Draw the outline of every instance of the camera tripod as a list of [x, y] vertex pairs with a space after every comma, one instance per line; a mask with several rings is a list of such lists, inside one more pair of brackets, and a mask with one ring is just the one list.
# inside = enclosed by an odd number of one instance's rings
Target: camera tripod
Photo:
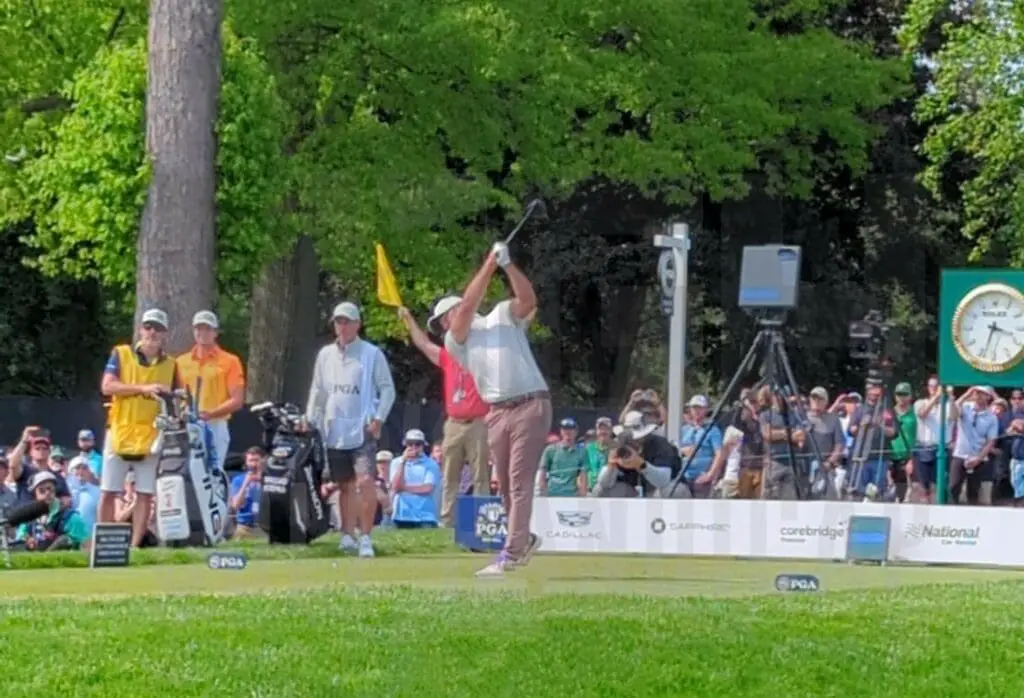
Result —
[[[782, 330], [782, 318], [769, 316], [758, 318], [759, 330], [747, 352], [708, 419], [708, 424], [716, 423], [726, 405], [730, 405], [741, 380], [748, 375], [760, 364], [760, 380], [756, 386], [768, 385], [774, 394], [782, 397], [780, 413], [785, 430], [789, 472], [798, 499], [806, 499], [809, 493], [804, 486], [805, 474], [793, 445], [792, 436], [793, 429], [804, 429], [812, 456], [820, 464], [824, 462], [816, 442], [811, 438], [809, 421], [806, 412], [800, 403], [797, 385], [786, 350]], [[679, 474], [672, 483], [669, 496], [673, 495], [684, 475], [710, 431], [704, 428], [693, 452], [685, 461]], [[768, 424], [772, 423], [776, 408], [774, 398], [768, 409]], [[767, 477], [762, 477], [762, 487], [767, 486]], [[765, 476], [769, 466], [765, 463]], [[771, 444], [766, 443], [764, 448], [770, 448]], [[742, 403], [736, 407], [742, 411]]]
[[[873, 478], [867, 485], [874, 484], [879, 494], [885, 494], [888, 473], [887, 471], [888, 461], [885, 456], [891, 439], [886, 436], [883, 418], [887, 413], [893, 415], [896, 431], [893, 438], [903, 436], [902, 428], [883, 378], [873, 376], [868, 379], [869, 385], [880, 385], [883, 389], [881, 397], [872, 407], [869, 419], [861, 421], [850, 451], [850, 459], [849, 478], [842, 492], [852, 500], [859, 494], [866, 496], [867, 492], [859, 492], [864, 469], [871, 462], [877, 463], [878, 469]], [[906, 487], [909, 493], [909, 481]]]

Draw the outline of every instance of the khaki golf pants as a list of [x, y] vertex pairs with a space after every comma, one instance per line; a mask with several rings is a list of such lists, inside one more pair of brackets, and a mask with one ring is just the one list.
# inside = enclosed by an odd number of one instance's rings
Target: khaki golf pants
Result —
[[488, 435], [487, 424], [483, 418], [470, 421], [462, 421], [448, 418], [444, 424], [443, 431], [444, 460], [443, 467], [443, 493], [441, 517], [443, 525], [448, 526], [454, 525], [456, 499], [459, 493], [463, 466], [468, 463], [473, 475], [473, 492], [475, 496], [488, 496], [490, 492], [490, 475], [488, 463]]

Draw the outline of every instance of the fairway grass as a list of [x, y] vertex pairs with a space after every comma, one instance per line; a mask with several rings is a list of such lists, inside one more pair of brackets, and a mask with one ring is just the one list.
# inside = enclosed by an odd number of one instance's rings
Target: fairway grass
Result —
[[[765, 696], [798, 697], [823, 696], [1024, 696], [1024, 676], [1018, 670], [1024, 630], [1013, 613], [1024, 601], [1024, 584], [1017, 582], [932, 585], [804, 595], [768, 594], [744, 598], [664, 597], [637, 595], [534, 593], [480, 582], [476, 586], [487, 591], [417, 587], [340, 585], [314, 590], [223, 596], [141, 596], [117, 600], [33, 599], [0, 603], [5, 653], [2, 681], [4, 697], [73, 696], [313, 696], [441, 698], [458, 697]], [[638, 582], [619, 580], [620, 592], [634, 592]]]

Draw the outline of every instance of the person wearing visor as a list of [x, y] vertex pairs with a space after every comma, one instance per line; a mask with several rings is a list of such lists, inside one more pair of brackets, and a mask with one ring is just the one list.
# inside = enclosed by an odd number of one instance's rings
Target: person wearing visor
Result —
[[583, 444], [578, 443], [578, 424], [574, 418], [568, 417], [561, 420], [559, 424], [559, 440], [555, 443], [546, 446], [541, 458], [539, 483], [541, 496], [558, 497], [585, 497], [588, 491], [587, 473], [588, 467], [587, 451]]
[[110, 399], [109, 426], [104, 446], [104, 462], [100, 484], [101, 496], [99, 511], [99, 523], [115, 522], [115, 507], [129, 470], [135, 473], [138, 501], [133, 513], [132, 546], [139, 547], [147, 530], [156, 482], [158, 456], [150, 452], [159, 434], [154, 423], [161, 410], [157, 399], [181, 385], [176, 363], [164, 350], [169, 326], [167, 315], [162, 309], [148, 309], [142, 314], [138, 341], [135, 345], [124, 344], [114, 347], [105, 367], [101, 385], [101, 393]]
[[403, 442], [404, 453], [390, 462], [389, 475], [392, 503], [392, 521], [397, 528], [433, 528], [439, 526], [438, 510], [441, 498], [441, 473], [439, 465], [426, 453], [426, 437], [420, 429], [412, 429], [406, 432]]
[[183, 384], [188, 387], [196, 403], [199, 418], [204, 421], [212, 436], [214, 461], [214, 468], [222, 470], [230, 445], [229, 419], [243, 407], [245, 390], [244, 371], [239, 357], [225, 350], [218, 344], [219, 330], [219, 320], [216, 314], [208, 310], [202, 310], [195, 314], [192, 321], [194, 344], [193, 348], [176, 359], [177, 367]]

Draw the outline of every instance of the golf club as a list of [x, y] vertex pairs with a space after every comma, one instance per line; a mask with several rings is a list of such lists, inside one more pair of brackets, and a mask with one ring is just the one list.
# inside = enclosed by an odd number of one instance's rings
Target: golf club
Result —
[[532, 218], [539, 220], [548, 220], [548, 215], [546, 206], [542, 200], [538, 198], [530, 201], [526, 207], [523, 216], [506, 238], [504, 243], [509, 245], [516, 235], [526, 222]]

